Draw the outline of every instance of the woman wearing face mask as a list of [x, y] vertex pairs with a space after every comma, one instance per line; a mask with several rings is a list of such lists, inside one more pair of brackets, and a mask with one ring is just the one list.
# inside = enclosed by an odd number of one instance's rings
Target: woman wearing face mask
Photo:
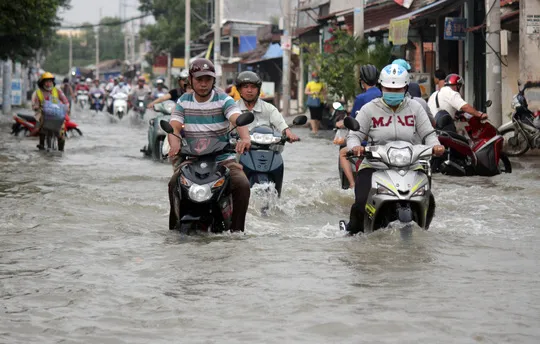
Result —
[[[420, 145], [422, 139], [432, 131], [431, 135], [427, 136], [425, 145], [433, 147], [433, 154], [439, 156], [444, 153], [444, 146], [440, 145], [429, 118], [425, 111], [420, 104], [409, 97], [405, 97], [409, 80], [408, 72], [401, 65], [393, 64], [385, 67], [380, 74], [379, 82], [383, 96], [375, 99], [361, 108], [356, 117], [360, 127], [360, 132], [350, 131], [347, 137], [347, 147], [360, 157], [363, 153], [365, 148], [360, 144], [366, 137], [363, 133], [368, 134], [373, 140], [375, 145], [383, 145], [395, 141], [405, 141]], [[355, 202], [351, 208], [350, 221], [346, 226], [342, 224], [352, 235], [363, 230], [365, 207], [372, 183], [371, 178], [377, 168], [384, 168], [384, 164], [365, 158], [360, 166], [355, 185]]]

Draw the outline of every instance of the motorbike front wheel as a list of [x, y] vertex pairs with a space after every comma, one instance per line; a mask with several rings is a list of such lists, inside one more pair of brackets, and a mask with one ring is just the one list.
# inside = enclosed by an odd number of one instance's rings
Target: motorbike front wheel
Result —
[[153, 159], [160, 161], [162, 157], [162, 151], [164, 140], [163, 138], [158, 138], [160, 139], [156, 140], [156, 144], [154, 146], [155, 149], [152, 151]]
[[516, 127], [512, 127], [505, 130], [500, 133], [504, 137], [503, 152], [508, 156], [513, 157], [520, 156], [526, 153], [529, 149], [529, 145], [527, 139], [521, 130], [516, 131]]

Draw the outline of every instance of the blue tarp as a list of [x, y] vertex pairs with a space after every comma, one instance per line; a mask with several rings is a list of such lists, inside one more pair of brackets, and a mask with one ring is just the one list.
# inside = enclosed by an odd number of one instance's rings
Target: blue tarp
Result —
[[239, 47], [239, 52], [242, 53], [250, 51], [255, 49], [257, 45], [257, 37], [255, 36], [240, 36]]
[[283, 56], [283, 51], [280, 45], [281, 44], [274, 43], [269, 46], [265, 54], [263, 55], [262, 60], [272, 59], [277, 58], [282, 58]]

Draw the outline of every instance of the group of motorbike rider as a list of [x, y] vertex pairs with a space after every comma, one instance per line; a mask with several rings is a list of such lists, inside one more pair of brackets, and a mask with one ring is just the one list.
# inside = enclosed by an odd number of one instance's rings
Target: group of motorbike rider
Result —
[[[241, 98], [236, 102], [226, 93], [215, 86], [216, 79], [215, 68], [210, 60], [199, 58], [192, 63], [188, 72], [178, 77], [178, 88], [154, 100], [148, 106], [170, 99], [178, 101], [169, 121], [176, 135], [182, 131], [187, 143], [194, 139], [211, 137], [227, 141], [229, 125], [235, 126], [237, 117], [244, 111], [253, 112], [255, 120], [250, 125], [237, 128], [239, 138], [236, 143], [236, 153], [241, 154], [250, 149], [251, 141], [249, 130], [255, 126], [268, 125], [281, 132], [292, 142], [299, 139], [290, 129], [276, 107], [260, 99], [262, 81], [256, 73], [247, 71], [238, 74], [235, 84]], [[360, 131], [350, 131], [347, 136], [347, 146], [340, 151], [340, 160], [346, 161], [346, 153], [350, 151], [357, 156], [363, 155], [364, 149], [362, 142], [369, 137], [373, 144], [381, 145], [398, 140], [418, 144], [421, 138], [425, 138], [427, 146], [431, 147], [435, 156], [443, 155], [445, 149], [439, 142], [433, 128], [432, 121], [421, 103], [409, 94], [410, 78], [406, 67], [395, 61], [380, 72], [372, 64], [360, 67], [360, 83], [364, 92], [356, 98], [351, 116], [359, 122]], [[243, 231], [250, 194], [250, 184], [234, 154], [224, 153], [215, 159], [230, 170], [233, 209], [231, 230]], [[455, 74], [450, 74], [445, 79], [444, 86], [429, 99], [429, 107], [437, 122], [460, 109], [481, 118], [487, 117], [462, 100], [458, 92], [462, 84], [462, 78]], [[351, 208], [350, 222], [342, 226], [353, 234], [362, 231], [364, 208], [371, 185], [371, 176], [378, 167], [376, 162], [365, 158], [359, 168], [356, 179], [352, 181], [352, 172], [346, 175], [355, 191], [355, 202]], [[190, 162], [178, 158], [182, 141], [169, 133], [168, 138], [170, 147], [169, 156], [173, 162], [174, 173], [169, 182], [169, 195], [170, 205], [169, 228], [175, 229], [179, 223], [178, 180], [180, 165]], [[69, 101], [62, 91], [54, 86], [54, 76], [50, 73], [44, 73], [38, 82], [39, 88], [32, 97], [34, 110], [41, 114], [47, 102], [64, 104], [69, 112]], [[151, 93], [144, 79], [140, 78], [133, 90], [129, 91], [129, 87], [121, 80], [111, 88], [108, 84], [111, 96], [121, 91], [134, 96]], [[63, 151], [64, 139], [59, 141], [59, 149]], [[39, 148], [43, 149], [43, 138], [41, 134]], [[192, 88], [192, 92], [186, 92], [187, 84]], [[344, 162], [343, 167], [350, 169], [350, 164]], [[93, 88], [99, 89], [99, 83], [95, 82]]]

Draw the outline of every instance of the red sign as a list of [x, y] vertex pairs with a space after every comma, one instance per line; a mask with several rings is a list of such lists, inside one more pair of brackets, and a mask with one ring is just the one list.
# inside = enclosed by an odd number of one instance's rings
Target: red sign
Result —
[[411, 7], [412, 3], [415, 0], [394, 0], [394, 2], [401, 6], [406, 8], [409, 9]]

